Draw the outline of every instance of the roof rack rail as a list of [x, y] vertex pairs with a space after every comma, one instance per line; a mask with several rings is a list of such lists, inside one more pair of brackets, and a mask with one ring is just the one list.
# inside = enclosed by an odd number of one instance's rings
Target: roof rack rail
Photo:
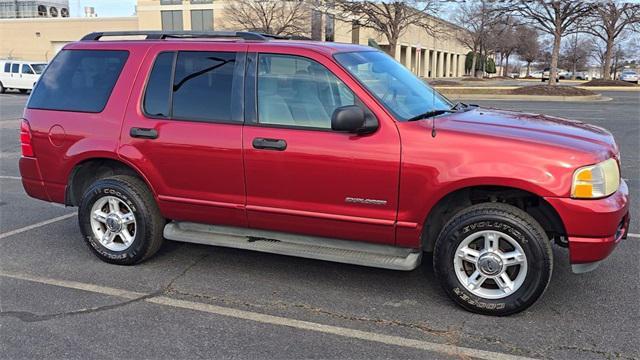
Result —
[[269, 40], [270, 36], [252, 32], [215, 31], [211, 32], [178, 31], [177, 31], [115, 31], [111, 32], [95, 32], [85, 35], [80, 41], [97, 41], [106, 36], [144, 36], [148, 40], [158, 40], [170, 38], [238, 38], [246, 40], [259, 41], [265, 41]]

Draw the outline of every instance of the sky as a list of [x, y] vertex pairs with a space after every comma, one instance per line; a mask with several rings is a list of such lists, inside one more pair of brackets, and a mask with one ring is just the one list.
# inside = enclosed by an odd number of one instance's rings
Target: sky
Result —
[[95, 8], [95, 10], [99, 17], [106, 17], [129, 16], [134, 15], [136, 0], [69, 0], [70, 15], [73, 17], [80, 16], [84, 16], [84, 6], [91, 6]]

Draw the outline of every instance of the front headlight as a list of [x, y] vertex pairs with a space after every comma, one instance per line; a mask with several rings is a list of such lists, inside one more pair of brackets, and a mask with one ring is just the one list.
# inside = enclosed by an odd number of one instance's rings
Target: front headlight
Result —
[[573, 177], [571, 193], [571, 197], [584, 199], [593, 198], [600, 198], [608, 196], [612, 194], [618, 190], [620, 183], [620, 172], [617, 162], [613, 157], [600, 163], [594, 165], [582, 167], [578, 169], [574, 172]]

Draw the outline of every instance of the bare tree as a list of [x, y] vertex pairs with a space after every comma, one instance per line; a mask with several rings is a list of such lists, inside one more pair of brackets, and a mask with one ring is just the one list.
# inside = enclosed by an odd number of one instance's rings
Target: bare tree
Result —
[[539, 58], [540, 50], [540, 45], [538, 39], [538, 32], [533, 28], [525, 26], [519, 26], [517, 29], [517, 47], [516, 52], [522, 60], [526, 62], [527, 66], [526, 71], [526, 77], [530, 76], [531, 64]]
[[508, 11], [512, 11], [520, 14], [523, 21], [527, 22], [532, 26], [539, 30], [547, 33], [553, 36], [553, 47], [550, 68], [550, 78], [549, 85], [555, 85], [558, 72], [558, 62], [562, 37], [566, 35], [580, 31], [579, 24], [590, 12], [593, 7], [591, 3], [582, 1], [564, 0], [554, 0], [546, 1], [540, 0], [538, 1], [524, 1], [512, 2], [502, 8]]
[[385, 36], [389, 44], [389, 54], [395, 58], [398, 40], [411, 26], [415, 26], [425, 30], [434, 35], [438, 32], [437, 20], [431, 16], [437, 12], [438, 8], [438, 0], [409, 0], [375, 1], [334, 0], [328, 2], [332, 10], [338, 12], [341, 17], [350, 19], [355, 21], [362, 27], [369, 28]]
[[474, 77], [478, 75], [475, 69], [478, 57], [485, 53], [490, 41], [492, 35], [491, 30], [498, 20], [492, 1], [486, 0], [482, 0], [475, 2], [463, 2], [458, 6], [457, 15], [454, 21], [466, 31], [459, 31], [457, 37], [459, 41], [470, 49], [472, 53], [472, 61], [471, 70]]
[[586, 67], [589, 56], [591, 52], [591, 45], [589, 41], [580, 38], [580, 37], [576, 32], [565, 44], [562, 50], [561, 62], [563, 67], [570, 68], [572, 69], [572, 79], [575, 79], [577, 70]]
[[251, 0], [236, 0], [227, 2], [224, 10], [227, 15], [227, 20], [233, 28], [243, 30], [254, 31], [268, 34], [289, 36], [294, 35], [304, 35], [308, 33], [310, 29], [310, 9], [304, 1]]
[[585, 27], [584, 31], [603, 40], [605, 44], [605, 50], [603, 56], [603, 75], [604, 79], [611, 79], [611, 64], [616, 43], [625, 30], [630, 29], [637, 28], [640, 23], [640, 4], [635, 4], [613, 0], [608, 1], [597, 5], [592, 13], [590, 26]]
[[508, 76], [509, 68], [509, 59], [516, 51], [518, 47], [518, 40], [516, 29], [517, 28], [512, 18], [508, 16], [501, 18], [500, 22], [493, 26], [491, 33], [493, 40], [495, 51], [500, 53], [501, 58], [500, 63], [501, 67], [504, 59], [504, 64], [502, 76]]

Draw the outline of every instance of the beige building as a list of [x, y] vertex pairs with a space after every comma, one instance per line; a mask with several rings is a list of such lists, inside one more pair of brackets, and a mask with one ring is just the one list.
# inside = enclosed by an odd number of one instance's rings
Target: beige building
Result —
[[[67, 43], [78, 40], [85, 34], [96, 31], [173, 30], [194, 30], [199, 31], [222, 30], [231, 30], [225, 18], [225, 4], [227, 0], [137, 0], [137, 16], [117, 18], [46, 18], [24, 19], [0, 19], [0, 58], [10, 58], [26, 60], [48, 61]], [[460, 30], [454, 25], [435, 18], [431, 20], [440, 32], [435, 38], [417, 27], [411, 27], [400, 39], [395, 52], [396, 59], [416, 74], [423, 77], [458, 77], [464, 75], [464, 58], [468, 50], [456, 40], [455, 33]], [[352, 21], [335, 19], [325, 14], [322, 18], [322, 39], [366, 45], [374, 41], [383, 49], [390, 50], [385, 37], [369, 29], [354, 26]]]

